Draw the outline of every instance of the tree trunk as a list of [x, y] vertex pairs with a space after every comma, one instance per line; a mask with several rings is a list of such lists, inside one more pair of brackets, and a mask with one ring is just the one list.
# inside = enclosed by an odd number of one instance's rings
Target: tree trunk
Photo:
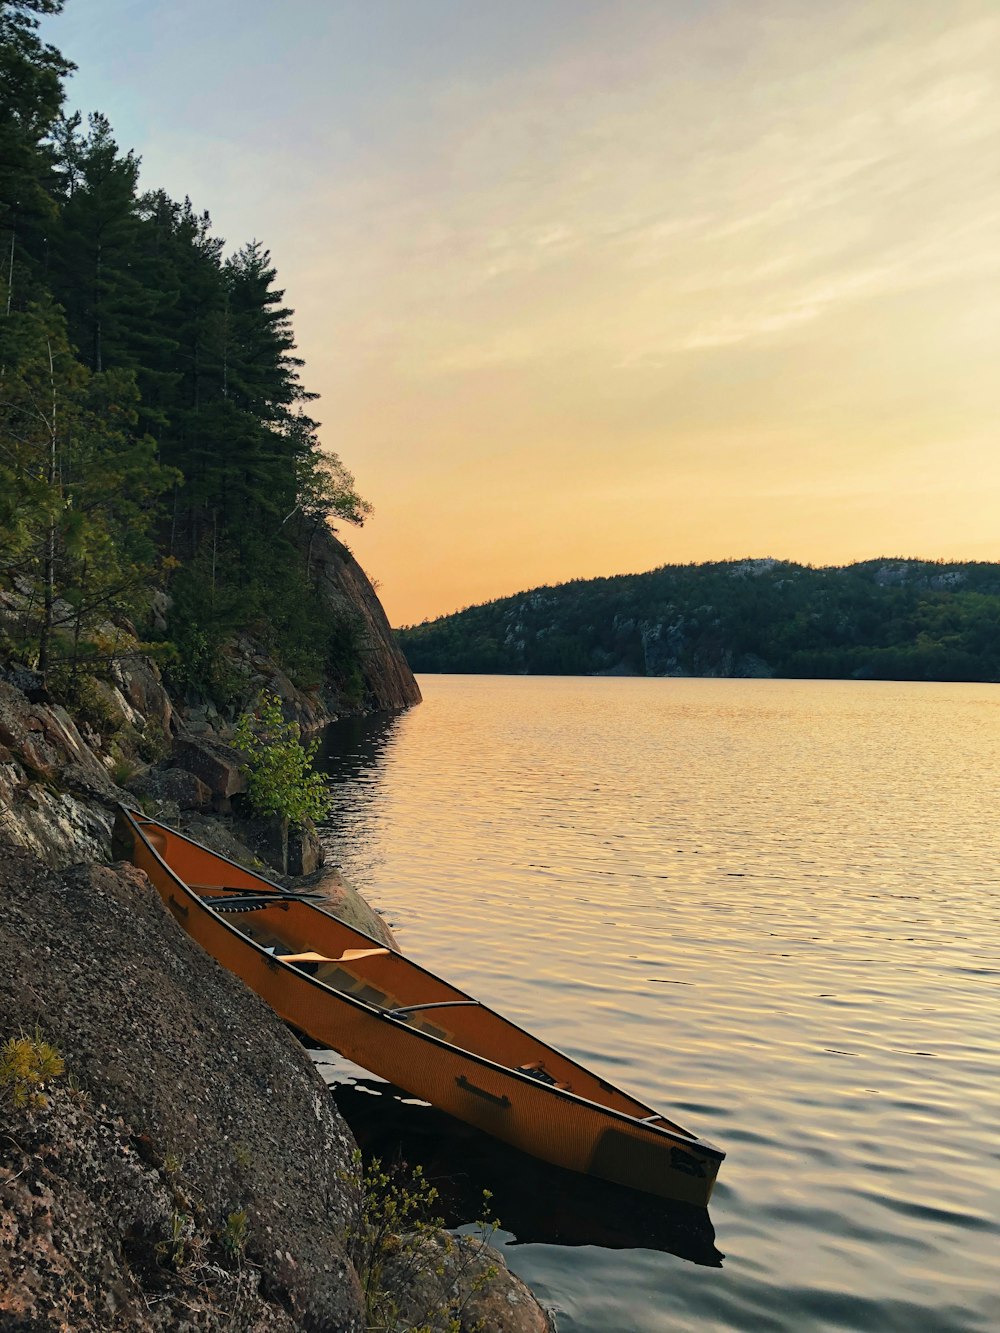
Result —
[[[39, 651], [38, 668], [44, 683], [49, 664], [50, 646], [53, 616], [57, 516], [53, 507], [46, 532], [43, 565], [43, 616], [39, 639]], [[51, 341], [47, 341], [51, 391], [51, 416], [48, 423], [50, 436], [47, 475], [48, 488], [53, 502], [55, 498], [57, 474], [57, 399]]]

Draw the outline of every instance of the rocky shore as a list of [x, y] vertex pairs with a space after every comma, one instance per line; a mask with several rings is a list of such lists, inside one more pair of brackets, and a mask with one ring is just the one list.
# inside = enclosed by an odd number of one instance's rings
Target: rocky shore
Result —
[[[207, 701], [170, 697], [155, 663], [125, 640], [125, 648], [71, 709], [26, 668], [0, 660], [0, 1045], [0, 1333], [141, 1330], [325, 1330], [364, 1333], [366, 1297], [352, 1244], [364, 1198], [354, 1140], [305, 1050], [269, 1009], [179, 930], [142, 873], [125, 864], [108, 864], [116, 805], [141, 807], [229, 856], [285, 881], [320, 887], [334, 912], [392, 946], [390, 928], [323, 858], [314, 833], [292, 841], [285, 875], [274, 866], [284, 850], [274, 826], [250, 816], [231, 718]], [[464, 1333], [546, 1333], [552, 1321], [495, 1251], [469, 1254], [469, 1244], [430, 1234], [429, 1261], [383, 1277], [396, 1284], [400, 1329], [419, 1326], [450, 1333], [449, 1310]], [[420, 695], [364, 575], [332, 536], [316, 553], [332, 596], [360, 600], [372, 650], [366, 657], [365, 706], [387, 708], [416, 703]], [[275, 693], [307, 734], [338, 716], [339, 700], [327, 689], [299, 690], [246, 639], [232, 648], [250, 686]], [[66, 1066], [61, 1076], [26, 1094], [17, 1061], [40, 1043], [50, 1043]]]
[[[42, 1090], [38, 1106], [20, 1105], [0, 1075], [0, 1329], [34, 1333], [76, 1330], [326, 1330], [359, 1333], [366, 1327], [361, 1281], [348, 1253], [358, 1191], [354, 1141], [308, 1056], [269, 1008], [179, 931], [142, 873], [127, 865], [82, 865], [56, 872], [22, 849], [0, 843], [0, 951], [0, 1035], [49, 1041], [65, 1059], [65, 1073]], [[534, 1299], [491, 1251], [496, 1274], [476, 1288], [476, 1265], [464, 1265], [458, 1292], [444, 1291], [445, 1301], [464, 1307], [461, 1328], [542, 1333], [550, 1326]], [[433, 1308], [442, 1296], [421, 1290], [435, 1276], [424, 1268], [403, 1300]]]

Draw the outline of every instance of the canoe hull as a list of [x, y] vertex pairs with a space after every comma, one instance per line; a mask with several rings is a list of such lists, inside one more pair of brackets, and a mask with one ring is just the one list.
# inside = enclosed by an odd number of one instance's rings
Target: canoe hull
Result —
[[[525, 1152], [562, 1167], [667, 1198], [702, 1206], [708, 1203], [723, 1154], [700, 1140], [673, 1134], [543, 1082], [410, 1025], [404, 1017], [335, 990], [261, 949], [209, 907], [177, 876], [153, 842], [163, 842], [151, 821], [141, 820], [142, 828], [128, 816], [116, 826], [116, 851], [145, 871], [173, 916], [186, 932], [221, 964], [243, 980], [291, 1026], [411, 1094]], [[396, 953], [383, 960], [388, 976], [416, 967]], [[267, 882], [243, 869], [237, 887]], [[226, 869], [226, 880], [233, 881], [237, 868], [217, 857]], [[363, 944], [368, 938], [345, 925], [343, 929]], [[385, 990], [401, 990], [397, 982], [389, 980]], [[448, 1016], [434, 1019], [443, 1032]], [[624, 1096], [610, 1085], [602, 1084], [611, 1093]]]

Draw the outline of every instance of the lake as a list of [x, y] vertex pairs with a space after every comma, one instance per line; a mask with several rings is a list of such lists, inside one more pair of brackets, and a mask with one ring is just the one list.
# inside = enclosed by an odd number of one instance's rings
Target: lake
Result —
[[423, 705], [405, 714], [333, 727], [326, 757], [335, 802], [324, 835], [331, 856], [392, 925], [405, 952], [727, 1151], [707, 1219], [632, 1195], [613, 1199], [487, 1142], [411, 1100], [377, 1096], [379, 1085], [331, 1056], [318, 1056], [361, 1140], [388, 1156], [395, 1144], [458, 1178], [451, 1222], [474, 1217], [461, 1192], [492, 1185], [508, 1262], [556, 1312], [560, 1333], [665, 1333], [669, 1330], [992, 1330], [1000, 1328], [1000, 850], [996, 829], [1000, 741], [1000, 686], [868, 682], [422, 676]]

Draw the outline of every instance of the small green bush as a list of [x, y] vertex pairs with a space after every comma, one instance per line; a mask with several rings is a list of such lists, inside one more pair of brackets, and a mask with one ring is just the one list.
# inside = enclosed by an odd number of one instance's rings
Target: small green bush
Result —
[[308, 819], [321, 819], [330, 805], [324, 778], [312, 766], [318, 743], [302, 745], [298, 722], [285, 722], [277, 695], [265, 693], [254, 713], [244, 713], [237, 722], [235, 744], [248, 757], [244, 769], [248, 782], [248, 796], [253, 807], [260, 815], [275, 815], [288, 820], [291, 825], [301, 826]]
[[197, 1249], [194, 1219], [190, 1214], [175, 1208], [171, 1216], [169, 1235], [156, 1244], [155, 1253], [159, 1262], [164, 1266], [179, 1271], [191, 1262], [193, 1250]]
[[219, 1242], [223, 1252], [232, 1263], [237, 1264], [242, 1262], [248, 1237], [249, 1227], [247, 1210], [240, 1209], [228, 1213], [226, 1224], [219, 1234]]

